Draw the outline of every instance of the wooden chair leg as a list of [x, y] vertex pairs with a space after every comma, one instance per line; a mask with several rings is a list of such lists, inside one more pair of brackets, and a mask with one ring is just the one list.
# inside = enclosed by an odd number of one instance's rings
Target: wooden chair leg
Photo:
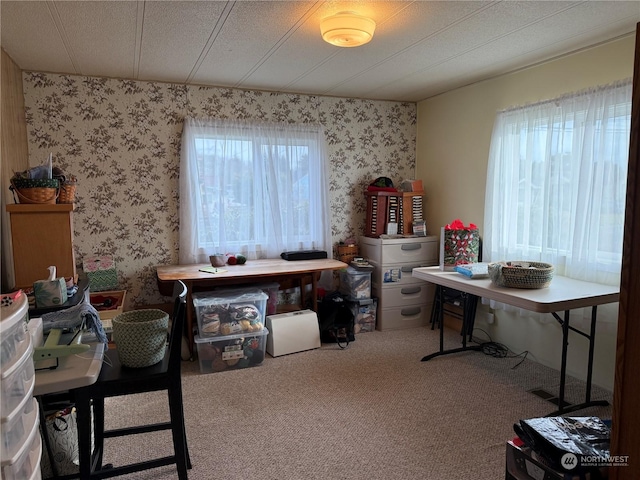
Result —
[[188, 466], [188, 455], [186, 437], [186, 432], [184, 426], [184, 422], [183, 411], [180, 392], [169, 389], [169, 407], [172, 427], [171, 427], [174, 450], [179, 480], [188, 480], [187, 472]]
[[92, 403], [93, 409], [94, 452], [92, 455], [92, 469], [101, 469], [102, 465], [104, 446], [105, 404], [104, 398], [97, 399], [94, 399]]
[[79, 474], [81, 479], [86, 479], [90, 478], [92, 463], [91, 440], [91, 401], [89, 397], [82, 394], [78, 394], [75, 399], [76, 403], [76, 407], [78, 438], [79, 466]]

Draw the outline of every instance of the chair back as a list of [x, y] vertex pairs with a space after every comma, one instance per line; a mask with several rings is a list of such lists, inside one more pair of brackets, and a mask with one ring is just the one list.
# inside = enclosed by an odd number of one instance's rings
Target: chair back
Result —
[[169, 340], [168, 352], [169, 358], [167, 367], [170, 374], [180, 374], [181, 351], [182, 335], [184, 328], [186, 312], [187, 287], [183, 282], [178, 280], [174, 287], [174, 303]]

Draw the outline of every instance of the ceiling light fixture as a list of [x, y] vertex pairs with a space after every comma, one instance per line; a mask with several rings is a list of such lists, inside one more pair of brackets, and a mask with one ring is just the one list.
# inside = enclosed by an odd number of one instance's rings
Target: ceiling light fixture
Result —
[[372, 39], [376, 24], [372, 19], [357, 14], [353, 12], [340, 12], [336, 14], [322, 19], [320, 26], [322, 37], [325, 41], [336, 46], [343, 47], [355, 47], [366, 44]]

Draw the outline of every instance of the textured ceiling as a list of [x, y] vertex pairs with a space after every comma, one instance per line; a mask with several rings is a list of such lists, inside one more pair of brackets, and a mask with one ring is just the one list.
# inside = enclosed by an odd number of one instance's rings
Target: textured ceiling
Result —
[[[640, 18], [640, 1], [302, 1], [0, 1], [1, 47], [25, 70], [233, 87], [239, 88], [415, 102], [443, 92], [538, 63], [626, 35], [633, 35]], [[319, 20], [340, 11], [352, 11], [372, 17], [378, 25], [372, 42], [358, 48], [340, 48], [327, 44], [320, 38]]]

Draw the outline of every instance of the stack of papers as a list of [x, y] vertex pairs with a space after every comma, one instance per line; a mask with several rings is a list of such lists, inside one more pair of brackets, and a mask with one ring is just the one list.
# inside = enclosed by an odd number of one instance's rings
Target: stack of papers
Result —
[[486, 278], [488, 277], [488, 263], [471, 263], [469, 264], [463, 264], [455, 266], [454, 270], [459, 273], [473, 279]]

